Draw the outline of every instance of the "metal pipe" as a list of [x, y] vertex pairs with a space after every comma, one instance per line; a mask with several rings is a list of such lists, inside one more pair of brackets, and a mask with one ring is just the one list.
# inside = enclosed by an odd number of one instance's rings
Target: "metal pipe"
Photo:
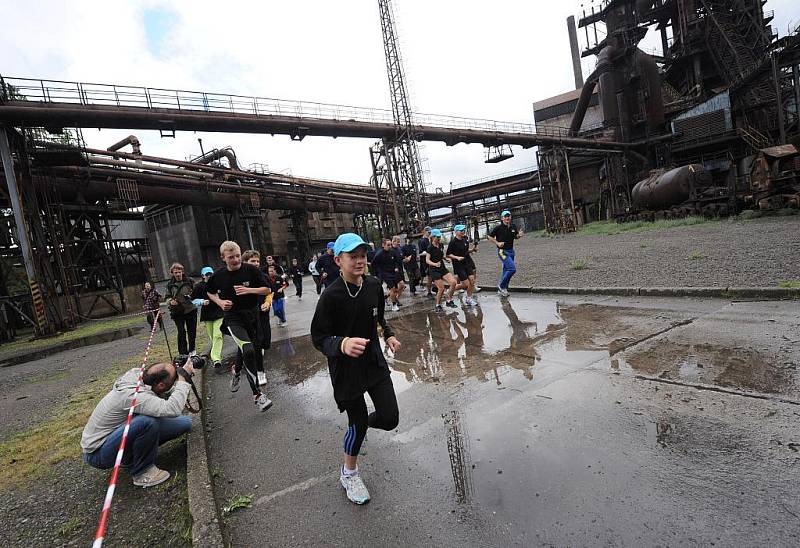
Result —
[[134, 154], [141, 155], [141, 148], [139, 139], [134, 135], [130, 135], [107, 148], [108, 151], [116, 151], [124, 147], [124, 146], [131, 145]]
[[221, 149], [214, 149], [193, 160], [192, 163], [201, 164], [208, 164], [213, 161], [223, 158], [227, 158], [229, 165], [231, 169], [239, 170], [237, 159], [234, 151], [229, 146]]
[[777, 55], [773, 51], [772, 58], [772, 69], [776, 95], [776, 102], [780, 144], [786, 144], [786, 131], [782, 99], [782, 88], [780, 80], [780, 69], [778, 65]]
[[97, 164], [121, 167], [138, 170], [154, 171], [190, 177], [194, 177], [200, 179], [213, 179], [214, 175], [210, 173], [196, 171], [192, 172], [184, 169], [179, 169], [148, 165], [139, 163], [133, 163], [121, 160], [113, 160], [90, 155], [88, 160], [92, 164]]

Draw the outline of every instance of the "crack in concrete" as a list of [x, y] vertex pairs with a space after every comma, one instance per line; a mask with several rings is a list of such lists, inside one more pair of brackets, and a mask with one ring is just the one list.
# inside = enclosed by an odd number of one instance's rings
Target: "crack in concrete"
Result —
[[699, 390], [710, 391], [738, 396], [777, 402], [800, 406], [800, 402], [793, 400], [767, 394], [740, 391], [707, 384], [686, 382], [638, 374], [633, 377], [638, 380], [643, 380], [691, 388]]

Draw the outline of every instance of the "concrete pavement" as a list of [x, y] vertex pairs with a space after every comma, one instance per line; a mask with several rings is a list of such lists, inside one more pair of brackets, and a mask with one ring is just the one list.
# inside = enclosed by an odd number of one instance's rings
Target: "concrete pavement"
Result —
[[268, 355], [268, 392], [276, 405], [263, 415], [256, 410], [244, 382], [238, 394], [228, 391], [228, 375], [210, 375], [208, 403], [209, 456], [217, 497], [223, 503], [237, 495], [253, 495], [254, 505], [225, 518], [225, 533], [233, 545], [441, 545], [445, 546], [554, 545], [798, 545], [800, 507], [794, 493], [800, 474], [800, 438], [794, 425], [800, 415], [797, 369], [800, 359], [800, 324], [796, 302], [734, 303], [722, 300], [633, 297], [513, 295], [508, 301], [482, 292], [479, 307], [436, 315], [429, 301], [419, 298], [388, 316], [404, 346], [390, 361], [401, 412], [400, 426], [393, 432], [370, 431], [359, 463], [373, 501], [361, 508], [347, 502], [337, 478], [346, 419], [335, 407], [324, 357], [312, 347], [307, 333], [317, 296], [309, 295], [301, 302], [287, 298], [288, 328], [273, 327], [273, 346]]

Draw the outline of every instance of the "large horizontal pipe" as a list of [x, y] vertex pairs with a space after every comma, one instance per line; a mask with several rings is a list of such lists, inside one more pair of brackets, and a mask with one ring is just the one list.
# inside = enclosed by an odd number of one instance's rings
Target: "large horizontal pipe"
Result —
[[[267, 182], [299, 185], [329, 189], [333, 188], [356, 192], [362, 192], [374, 196], [374, 190], [371, 186], [320, 180], [311, 178], [297, 177], [279, 174], [262, 174], [228, 168], [198, 164], [190, 162], [152, 156], [117, 152], [111, 153], [100, 149], [86, 148], [81, 150], [94, 155], [107, 155], [116, 157], [180, 167], [206, 173], [216, 173], [226, 176], [248, 178]], [[55, 145], [50, 148], [63, 148], [63, 145]]]
[[[13, 125], [63, 127], [198, 131], [235, 133], [282, 134], [298, 138], [309, 136], [349, 137], [395, 140], [396, 129], [393, 123], [303, 118], [283, 116], [187, 111], [172, 109], [150, 109], [142, 107], [122, 107], [17, 101], [10, 101], [0, 106], [0, 121]], [[478, 143], [489, 147], [503, 144], [530, 147], [542, 145], [567, 146], [590, 149], [599, 148], [626, 148], [629, 144], [584, 138], [552, 136], [530, 133], [424, 126], [414, 126], [412, 132], [417, 141], [437, 141], [452, 145], [460, 143]]]
[[88, 155], [88, 161], [92, 164], [98, 164], [154, 172], [176, 175], [184, 177], [190, 177], [202, 180], [214, 179], [214, 175], [210, 173], [173, 168], [162, 166], [140, 163], [136, 163], [119, 160], [115, 160], [94, 155]]
[[[370, 212], [375, 210], [375, 203], [366, 202], [362, 197], [341, 197], [333, 199], [327, 196], [281, 191], [276, 192], [256, 187], [243, 187], [230, 184], [208, 183], [130, 170], [123, 171], [105, 168], [74, 166], [61, 166], [50, 169], [55, 173], [66, 176], [80, 177], [84, 179], [93, 177], [108, 178], [124, 178], [136, 180], [149, 185], [189, 189], [196, 192], [212, 192], [220, 188], [230, 189], [232, 194], [261, 194], [262, 207], [269, 209], [307, 209], [313, 211]], [[116, 197], [116, 193], [107, 197]]]

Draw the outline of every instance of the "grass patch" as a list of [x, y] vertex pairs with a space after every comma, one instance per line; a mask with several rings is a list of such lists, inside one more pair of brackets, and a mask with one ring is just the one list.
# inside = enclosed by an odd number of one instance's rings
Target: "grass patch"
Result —
[[11, 354], [15, 354], [22, 350], [29, 351], [47, 347], [74, 340], [106, 332], [114, 331], [134, 326], [147, 326], [144, 316], [135, 316], [118, 319], [112, 318], [102, 321], [95, 321], [87, 323], [73, 330], [59, 334], [55, 336], [31, 340], [19, 340], [11, 343], [5, 344], [2, 350], [2, 355]]
[[[98, 401], [110, 390], [113, 382], [123, 371], [141, 365], [141, 355], [137, 355], [115, 362], [92, 382], [88, 380], [81, 388], [69, 395], [66, 402], [55, 408], [51, 418], [34, 427], [16, 434], [0, 443], [0, 491], [23, 485], [32, 480], [43, 477], [51, 472], [53, 466], [66, 459], [79, 458], [81, 453], [80, 438], [85, 424]], [[169, 360], [166, 343], [162, 342], [152, 346], [149, 363]]]
[[583, 270], [587, 268], [588, 266], [588, 261], [587, 261], [583, 259], [575, 259], [571, 261], [570, 261], [569, 265], [571, 270]]
[[229, 500], [227, 505], [224, 506], [223, 511], [223, 515], [228, 515], [232, 513], [237, 510], [245, 508], [250, 508], [252, 504], [253, 495], [236, 495]]
[[70, 537], [80, 528], [82, 524], [82, 520], [76, 517], [72, 517], [62, 526], [58, 529], [57, 533], [59, 537]]
[[707, 219], [704, 217], [688, 217], [680, 219], [661, 220], [652, 222], [644, 221], [637, 221], [625, 223], [618, 223], [615, 221], [600, 221], [586, 224], [580, 227], [575, 233], [581, 235], [613, 235], [623, 233], [637, 233], [683, 226], [690, 226], [718, 222], [718, 219]]
[[701, 252], [697, 250], [693, 250], [688, 257], [689, 260], [700, 260], [706, 258], [706, 256]]
[[800, 289], [800, 280], [783, 280], [778, 282], [778, 287], [782, 288], [791, 289]]

